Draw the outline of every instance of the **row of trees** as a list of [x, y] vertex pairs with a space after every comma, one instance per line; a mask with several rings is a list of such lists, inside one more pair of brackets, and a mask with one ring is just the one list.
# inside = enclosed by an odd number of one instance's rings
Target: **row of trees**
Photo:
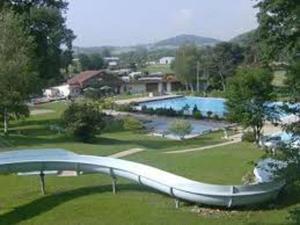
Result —
[[219, 89], [225, 91], [227, 84], [227, 79], [234, 74], [237, 67], [243, 62], [244, 56], [244, 49], [237, 44], [226, 42], [222, 42], [213, 47], [209, 47], [197, 48], [197, 46], [191, 45], [186, 45], [179, 48], [176, 54], [176, 58], [172, 66], [178, 79], [186, 85], [186, 89], [199, 92], [202, 91], [205, 93], [210, 89]]

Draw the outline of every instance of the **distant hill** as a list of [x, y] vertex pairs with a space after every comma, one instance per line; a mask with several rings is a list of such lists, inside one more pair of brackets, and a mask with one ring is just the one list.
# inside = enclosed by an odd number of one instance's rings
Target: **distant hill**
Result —
[[256, 32], [256, 30], [251, 30], [251, 31], [241, 34], [231, 39], [230, 42], [238, 44], [242, 46], [247, 46], [254, 41], [255, 36]]
[[194, 44], [198, 46], [213, 45], [214, 45], [220, 42], [221, 41], [213, 38], [199, 36], [195, 35], [190, 35], [184, 34], [182, 35], [178, 35], [178, 36], [163, 40], [153, 44], [154, 47], [174, 47], [176, 48], [182, 46], [180, 45], [189, 44]]
[[187, 44], [194, 44], [198, 46], [201, 46], [214, 45], [222, 41], [213, 38], [205, 37], [194, 35], [188, 35], [184, 34], [182, 35], [178, 35], [178, 36], [163, 40], [155, 43], [132, 46], [118, 47], [120, 46], [110, 46], [80, 47], [76, 46], [73, 48], [75, 55], [82, 53], [89, 54], [95, 53], [99, 53], [103, 52], [104, 49], [108, 49], [113, 55], [117, 55], [128, 52], [132, 51], [136, 51], [138, 49], [144, 48], [150, 51], [153, 51], [163, 49], [176, 49], [182, 45]]

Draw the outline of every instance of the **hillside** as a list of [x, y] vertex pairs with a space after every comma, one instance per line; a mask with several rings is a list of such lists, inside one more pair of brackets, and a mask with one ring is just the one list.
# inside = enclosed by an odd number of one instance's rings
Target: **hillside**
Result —
[[238, 44], [242, 46], [247, 46], [254, 41], [256, 30], [251, 30], [251, 31], [241, 34], [231, 39], [230, 42]]
[[173, 50], [185, 44], [194, 44], [198, 46], [214, 45], [220, 42], [221, 41], [213, 38], [205, 37], [194, 35], [190, 35], [182, 34], [184, 35], [180, 35], [163, 40], [155, 43], [132, 46], [126, 46], [122, 47], [116, 46], [110, 46], [80, 47], [76, 46], [74, 47], [74, 51], [75, 55], [77, 54], [84, 53], [86, 54], [99, 53], [103, 52], [104, 49], [108, 49], [113, 55], [117, 55], [128, 52], [135, 51], [142, 48], [147, 50], [152, 51], [163, 49], [168, 49]]
[[214, 45], [220, 42], [219, 40], [213, 38], [205, 37], [194, 35], [188, 35], [184, 34], [182, 35], [178, 35], [178, 36], [163, 40], [158, 42], [153, 45], [156, 47], [178, 47], [185, 44], [194, 44], [199, 46], [208, 45]]

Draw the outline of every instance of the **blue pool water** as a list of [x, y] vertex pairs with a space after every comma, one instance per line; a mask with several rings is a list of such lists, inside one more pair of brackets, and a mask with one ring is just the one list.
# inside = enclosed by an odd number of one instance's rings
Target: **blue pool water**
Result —
[[182, 97], [178, 98], [161, 100], [157, 101], [147, 102], [139, 104], [141, 107], [146, 106], [147, 108], [151, 108], [155, 109], [160, 108], [171, 108], [175, 110], [175, 111], [179, 111], [185, 108], [186, 108], [185, 111], [192, 113], [194, 107], [197, 106], [198, 110], [203, 114], [206, 115], [209, 111], [213, 113], [213, 115], [219, 115], [217, 116], [222, 117], [224, 116], [226, 112], [225, 99], [217, 98], [205, 98], [199, 97], [185, 96], [187, 97]]

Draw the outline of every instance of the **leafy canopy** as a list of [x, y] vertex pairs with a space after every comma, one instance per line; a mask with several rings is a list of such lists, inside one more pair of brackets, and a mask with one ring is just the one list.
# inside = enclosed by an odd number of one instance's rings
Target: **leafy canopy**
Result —
[[96, 104], [86, 103], [72, 103], [65, 111], [62, 116], [62, 121], [67, 132], [72, 135], [76, 138], [81, 141], [86, 142], [90, 141], [94, 136], [102, 131], [105, 125], [104, 118], [104, 113], [103, 115]]
[[246, 128], [251, 127], [256, 136], [256, 141], [258, 141], [261, 134], [261, 130], [266, 119], [267, 107], [266, 102], [270, 100], [272, 96], [272, 80], [273, 78], [270, 71], [262, 68], [251, 68], [246, 67], [238, 69], [236, 74], [229, 82], [229, 86], [227, 92], [227, 98], [228, 118], [232, 121], [240, 123]]
[[0, 14], [0, 92], [0, 110], [4, 117], [13, 117], [17, 118], [21, 116], [28, 115], [29, 111], [25, 101], [29, 99], [31, 94], [37, 91], [36, 85], [38, 80], [32, 64], [32, 55], [33, 53], [32, 46], [34, 46], [33, 39], [28, 32], [23, 29], [23, 17], [15, 14], [8, 10]]

